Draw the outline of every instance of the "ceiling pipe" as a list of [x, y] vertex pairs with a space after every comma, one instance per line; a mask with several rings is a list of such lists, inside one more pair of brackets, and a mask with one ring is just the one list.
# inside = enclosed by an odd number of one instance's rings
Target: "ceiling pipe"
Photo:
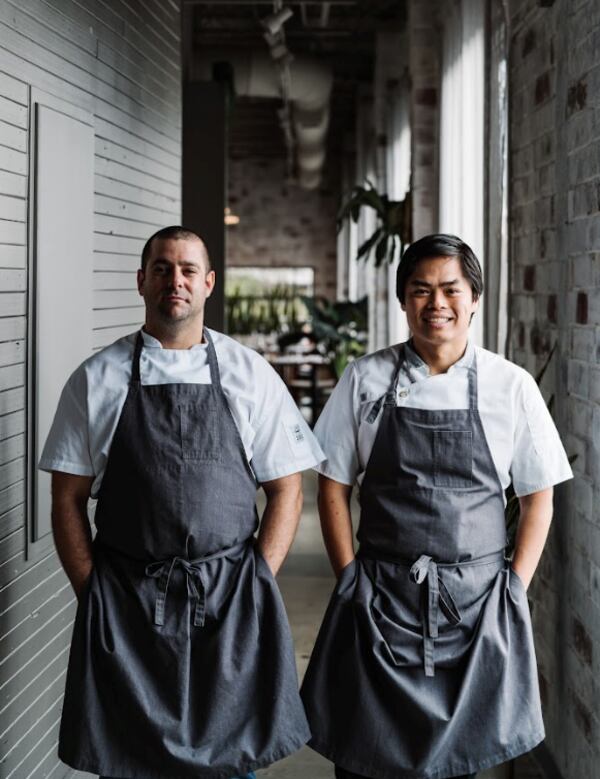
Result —
[[[319, 186], [325, 158], [325, 143], [329, 120], [329, 106], [333, 80], [331, 70], [310, 58], [298, 57], [289, 63], [290, 83], [288, 96], [292, 106], [293, 140], [287, 133], [286, 143], [295, 142], [295, 150], [298, 184], [305, 189], [314, 189]], [[278, 71], [268, 53], [210, 49], [203, 49], [200, 57], [194, 64], [192, 80], [211, 80], [213, 63], [227, 61], [233, 67], [235, 92], [241, 96], [273, 98], [281, 96], [281, 84]]]

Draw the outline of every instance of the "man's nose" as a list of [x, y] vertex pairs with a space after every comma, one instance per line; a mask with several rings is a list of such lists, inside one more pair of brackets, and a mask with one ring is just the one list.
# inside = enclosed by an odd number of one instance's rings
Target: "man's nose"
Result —
[[428, 304], [430, 307], [441, 308], [445, 307], [445, 298], [444, 293], [442, 289], [432, 289], [429, 296]]
[[184, 278], [182, 271], [176, 267], [172, 269], [169, 280], [172, 286], [175, 288], [182, 286]]

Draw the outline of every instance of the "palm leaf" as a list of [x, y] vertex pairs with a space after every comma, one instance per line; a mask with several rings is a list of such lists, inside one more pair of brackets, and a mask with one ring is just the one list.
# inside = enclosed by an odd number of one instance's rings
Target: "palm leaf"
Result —
[[[338, 233], [342, 228], [345, 220], [350, 219], [355, 223], [359, 220], [361, 209], [365, 207], [374, 209], [380, 222], [372, 236], [366, 239], [360, 247], [357, 253], [356, 259], [368, 258], [373, 247], [377, 244], [376, 253], [376, 265], [378, 266], [386, 259], [392, 263], [398, 249], [411, 242], [411, 217], [410, 192], [403, 201], [391, 201], [387, 194], [380, 194], [368, 179], [365, 186], [355, 185], [339, 210], [337, 216], [337, 225]], [[389, 240], [396, 236], [399, 240], [399, 247], [395, 240]]]
[[375, 266], [378, 267], [381, 265], [387, 254], [388, 247], [388, 243], [391, 236], [387, 233], [383, 233], [377, 245], [375, 252]]
[[366, 262], [368, 259], [370, 252], [379, 239], [382, 232], [382, 228], [378, 228], [371, 237], [366, 240], [359, 248], [357, 254], [357, 260], [364, 256]]

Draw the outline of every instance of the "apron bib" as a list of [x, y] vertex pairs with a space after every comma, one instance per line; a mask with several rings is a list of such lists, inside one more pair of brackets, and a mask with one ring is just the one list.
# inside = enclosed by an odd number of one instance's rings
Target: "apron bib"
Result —
[[374, 779], [439, 779], [477, 772], [534, 748], [544, 737], [531, 624], [525, 588], [504, 557], [506, 538], [503, 494], [478, 412], [476, 356], [469, 370], [469, 409], [460, 410], [425, 410], [396, 406], [396, 390], [405, 353], [401, 348], [397, 371], [383, 402], [382, 418], [360, 490], [361, 515], [357, 536], [360, 546], [356, 559], [343, 570], [329, 604], [304, 681], [302, 694], [313, 736], [310, 745], [344, 769]]
[[212, 384], [142, 385], [140, 381], [141, 332], [135, 345], [130, 386], [114, 438], [99, 495], [95, 520], [94, 567], [77, 612], [69, 662], [58, 753], [65, 763], [80, 770], [127, 779], [227, 779], [271, 763], [301, 747], [310, 735], [298, 692], [294, 653], [283, 603], [269, 567], [252, 542], [258, 523], [255, 502], [257, 485], [221, 385], [215, 349], [209, 334], [205, 331]]

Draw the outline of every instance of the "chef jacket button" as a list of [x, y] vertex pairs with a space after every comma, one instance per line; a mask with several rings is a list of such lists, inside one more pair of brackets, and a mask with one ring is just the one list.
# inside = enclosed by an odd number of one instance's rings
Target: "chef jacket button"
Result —
[[399, 397], [404, 398], [408, 396], [409, 392], [408, 388], [404, 388], [399, 391]]

